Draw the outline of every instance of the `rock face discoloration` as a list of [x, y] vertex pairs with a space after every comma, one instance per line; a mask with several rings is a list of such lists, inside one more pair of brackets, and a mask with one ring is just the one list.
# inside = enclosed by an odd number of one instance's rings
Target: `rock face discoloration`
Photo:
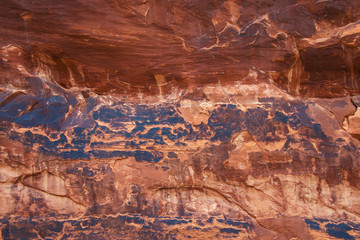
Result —
[[0, 196], [0, 226], [2, 239], [25, 239], [52, 238], [63, 239], [122, 238], [181, 239], [189, 238], [314, 239], [334, 238], [359, 239], [360, 191], [359, 42], [359, 1], [232, 1], [115, 1], [31, 2], [8, 0], [0, 5], [2, 27], [0, 31]]
[[[0, 114], [3, 125], [3, 137], [17, 144], [3, 144], [3, 194], [6, 198], [7, 206], [11, 203], [11, 208], [4, 209], [2, 216], [6, 218], [13, 215], [32, 216], [38, 210], [40, 215], [53, 213], [70, 217], [136, 214], [149, 218], [182, 218], [186, 221], [208, 217], [238, 219], [254, 226], [244, 230], [225, 228], [218, 233], [230, 234], [244, 232], [252, 236], [274, 234], [280, 236], [297, 236], [302, 230], [290, 230], [271, 218], [298, 217], [303, 227], [308, 229], [303, 219], [321, 218], [330, 221], [348, 221], [357, 222], [359, 211], [359, 142], [344, 129], [334, 114], [339, 104], [349, 100], [303, 100], [290, 96], [271, 84], [248, 85], [245, 89], [222, 86], [220, 90], [209, 85], [202, 90], [204, 97], [196, 100], [182, 100], [182, 96], [162, 102], [135, 103], [124, 100], [121, 96], [101, 96], [78, 89], [65, 90], [48, 80], [36, 78], [37, 88], [28, 92], [4, 92], [5, 98]], [[33, 210], [21, 207], [29, 204], [35, 193], [37, 197]], [[16, 158], [13, 154], [17, 148], [23, 149]], [[191, 116], [207, 116], [195, 121]], [[184, 107], [183, 101], [197, 107]], [[66, 208], [61, 208], [67, 200]], [[189, 115], [188, 109], [195, 115]], [[337, 114], [343, 118], [345, 114]]]

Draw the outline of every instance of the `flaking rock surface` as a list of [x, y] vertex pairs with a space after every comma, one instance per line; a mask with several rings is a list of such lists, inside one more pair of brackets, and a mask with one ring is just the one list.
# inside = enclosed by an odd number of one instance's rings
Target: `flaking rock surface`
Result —
[[336, 239], [360, 239], [360, 234], [360, 1], [330, 0], [212, 0], [206, 1], [135, 0], [41, 1], [3, 0], [0, 5], [0, 228], [2, 239]]

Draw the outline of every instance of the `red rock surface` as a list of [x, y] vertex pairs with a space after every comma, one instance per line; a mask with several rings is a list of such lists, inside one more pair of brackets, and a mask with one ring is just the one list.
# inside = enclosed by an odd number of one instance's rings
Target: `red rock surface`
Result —
[[330, 0], [254, 0], [168, 1], [110, 0], [38, 1], [4, 0], [0, 5], [0, 184], [0, 209], [1, 235], [3, 239], [249, 239], [356, 239], [360, 237], [360, 112], [360, 62], [359, 47], [360, 25], [360, 1]]

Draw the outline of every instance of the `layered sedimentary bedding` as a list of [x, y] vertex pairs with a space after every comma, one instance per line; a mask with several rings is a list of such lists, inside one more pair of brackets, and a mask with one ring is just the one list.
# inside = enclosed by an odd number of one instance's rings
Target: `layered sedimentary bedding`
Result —
[[228, 0], [192, 1], [142, 0], [36, 1], [4, 0], [0, 5], [0, 171], [0, 229], [2, 239], [336, 239], [360, 239], [360, 28], [360, 1], [330, 0]]

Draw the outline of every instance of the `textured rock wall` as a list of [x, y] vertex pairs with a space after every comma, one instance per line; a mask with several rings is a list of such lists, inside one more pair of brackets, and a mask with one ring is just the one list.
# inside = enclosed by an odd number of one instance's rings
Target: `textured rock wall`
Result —
[[359, 47], [360, 25], [360, 1], [331, 0], [223, 1], [139, 1], [101, 0], [79, 1], [36, 1], [4, 0], [0, 5], [0, 83], [0, 225], [2, 239], [230, 239], [355, 239], [360, 238], [360, 62]]

